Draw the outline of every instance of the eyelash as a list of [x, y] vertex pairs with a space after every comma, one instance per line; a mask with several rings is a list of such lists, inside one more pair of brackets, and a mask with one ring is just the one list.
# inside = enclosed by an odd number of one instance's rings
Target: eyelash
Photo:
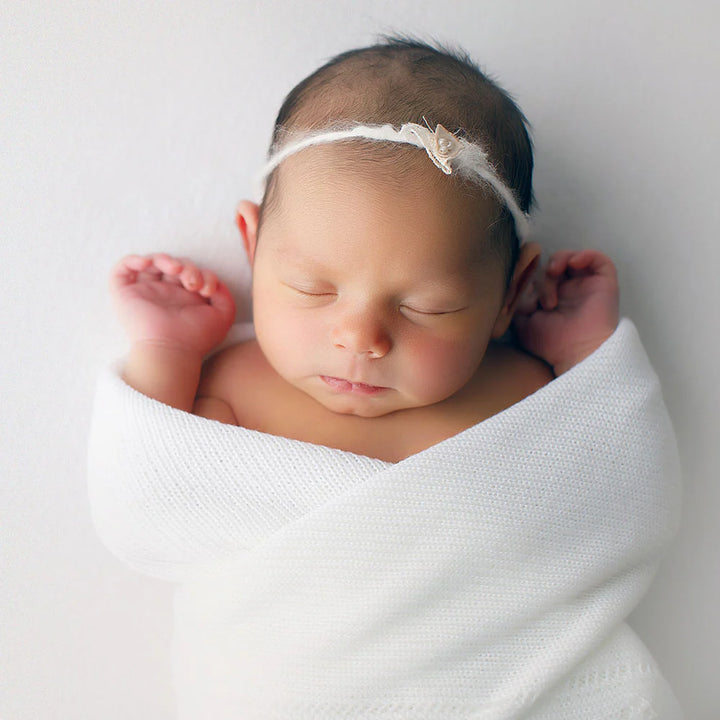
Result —
[[416, 314], [426, 316], [440, 316], [454, 314], [466, 308], [459, 308], [454, 310], [444, 311], [440, 311], [432, 312], [419, 310], [408, 306], [401, 306], [401, 309], [404, 309]]
[[[433, 312], [420, 310], [406, 305], [400, 305], [398, 309], [408, 311], [411, 313], [428, 317], [449, 315], [457, 313], [465, 309], [464, 307], [446, 311], [437, 311]], [[312, 298], [318, 298], [334, 296], [336, 293], [328, 292], [311, 292], [292, 286], [288, 286], [298, 294], [305, 297]]]
[[331, 296], [335, 294], [330, 292], [322, 293], [315, 293], [302, 290], [298, 288], [293, 287], [292, 289], [299, 294], [303, 296], [310, 297], [322, 297]]

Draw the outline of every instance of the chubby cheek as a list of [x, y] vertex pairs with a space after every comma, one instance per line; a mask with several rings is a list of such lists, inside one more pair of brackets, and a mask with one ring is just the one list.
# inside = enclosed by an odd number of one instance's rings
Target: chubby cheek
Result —
[[450, 396], [466, 384], [475, 373], [483, 357], [487, 344], [478, 338], [458, 340], [439, 338], [425, 337], [416, 339], [406, 339], [404, 346], [404, 364], [406, 371], [402, 373], [402, 381], [405, 385], [408, 393], [416, 396], [418, 400], [427, 403], [437, 402]]
[[267, 359], [277, 372], [288, 380], [306, 375], [312, 367], [313, 349], [321, 347], [318, 330], [308, 320], [307, 314], [288, 307], [271, 296], [259, 297], [255, 295], [254, 300], [254, 325], [257, 339]]

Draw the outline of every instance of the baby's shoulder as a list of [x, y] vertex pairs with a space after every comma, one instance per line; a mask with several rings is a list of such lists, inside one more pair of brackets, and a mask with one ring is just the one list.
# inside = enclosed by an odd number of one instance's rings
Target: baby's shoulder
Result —
[[[253, 399], [264, 384], [263, 379], [268, 373], [268, 365], [255, 339], [251, 339], [224, 348], [207, 358], [203, 366], [197, 396], [221, 401], [236, 410], [237, 406], [236, 397], [245, 397], [246, 405], [250, 405]], [[238, 421], [242, 422], [241, 418], [237, 417]]]
[[258, 363], [259, 348], [256, 339], [250, 338], [225, 347], [208, 357], [203, 364], [203, 379], [217, 383], [222, 379], [225, 374], [233, 372], [239, 368]]
[[543, 385], [555, 378], [551, 367], [543, 360], [514, 345], [503, 343], [497, 343], [493, 345], [494, 350], [503, 361], [510, 369], [510, 371], [515, 373], [520, 377], [532, 383], [537, 382]]
[[215, 394], [227, 395], [231, 393], [241, 384], [250, 384], [262, 377], [268, 368], [267, 362], [256, 340], [252, 338], [224, 348], [207, 358], [203, 365], [201, 381], [201, 389], [210, 390]]
[[500, 405], [508, 407], [540, 389], [554, 379], [554, 375], [550, 367], [543, 361], [511, 345], [503, 343], [492, 343], [488, 348], [483, 364], [482, 378], [487, 387], [492, 387]]

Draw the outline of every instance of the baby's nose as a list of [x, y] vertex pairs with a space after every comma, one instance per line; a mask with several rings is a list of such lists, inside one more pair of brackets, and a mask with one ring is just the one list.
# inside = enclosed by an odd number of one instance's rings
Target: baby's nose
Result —
[[333, 344], [336, 348], [346, 350], [354, 354], [367, 356], [373, 358], [380, 358], [387, 354], [392, 346], [390, 334], [382, 318], [370, 311], [349, 314], [339, 319], [333, 330], [332, 339]]

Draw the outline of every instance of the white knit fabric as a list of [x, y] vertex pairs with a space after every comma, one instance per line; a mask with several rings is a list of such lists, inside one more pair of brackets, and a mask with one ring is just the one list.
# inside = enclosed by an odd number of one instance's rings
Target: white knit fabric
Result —
[[179, 719], [307, 720], [370, 719], [676, 720], [682, 715], [649, 653], [623, 621], [644, 593], [678, 521], [679, 473], [675, 441], [657, 381], [631, 321], [623, 320], [615, 334], [588, 359], [520, 403], [456, 436], [396, 464], [209, 421], [162, 405], [132, 390], [111, 370], [99, 379], [90, 447], [90, 494], [96, 528], [110, 549], [134, 568], [178, 583], [174, 656]]

